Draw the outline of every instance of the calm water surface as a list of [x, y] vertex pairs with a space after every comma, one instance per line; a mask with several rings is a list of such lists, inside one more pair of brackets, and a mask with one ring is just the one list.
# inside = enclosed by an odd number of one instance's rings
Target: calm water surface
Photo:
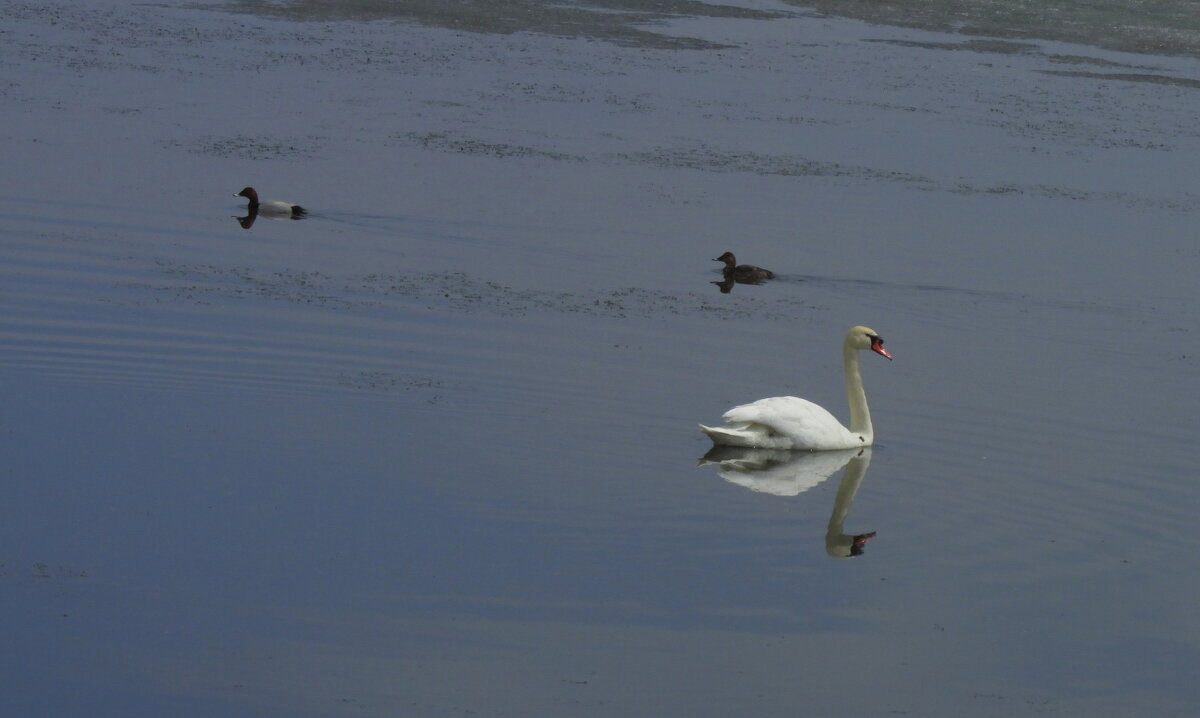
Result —
[[[849, 10], [875, 25], [780, 3], [552, 5], [405, 5], [164, 3], [119, 9], [3, 2], [0, 104], [5, 149], [0, 194], [0, 424], [6, 492], [0, 510], [0, 604], [6, 616], [0, 711], [25, 716], [655, 715], [1188, 716], [1200, 700], [1196, 473], [1198, 324], [1195, 166], [1200, 75], [1185, 24], [1169, 48], [1152, 44], [1186, 3], [1161, 5], [1144, 24], [1111, 21], [1143, 44], [1038, 24], [1008, 4], [1008, 30], [957, 21], [954, 6], [931, 4], [918, 22]], [[862, 454], [713, 456], [697, 427], [744, 400], [798, 393], [846, 418], [838, 345], [847, 327], [862, 322], [881, 332], [896, 361], [863, 357], [878, 444]], [[307, 220], [242, 222], [244, 185], [309, 207]], [[720, 293], [716, 256], [727, 250], [781, 277]]]

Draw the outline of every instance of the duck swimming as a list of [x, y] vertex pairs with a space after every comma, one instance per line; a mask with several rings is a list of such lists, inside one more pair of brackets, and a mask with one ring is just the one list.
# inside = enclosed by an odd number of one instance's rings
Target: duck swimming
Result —
[[300, 206], [289, 202], [274, 200], [260, 202], [257, 192], [254, 188], [248, 186], [233, 196], [246, 197], [249, 201], [248, 210], [251, 215], [261, 214], [266, 216], [281, 217], [290, 217], [298, 220], [307, 214], [307, 210]]
[[769, 270], [751, 265], [737, 265], [735, 255], [727, 251], [719, 257], [713, 260], [724, 262], [723, 274], [726, 280], [732, 280], [742, 283], [756, 283], [775, 278], [775, 274]]

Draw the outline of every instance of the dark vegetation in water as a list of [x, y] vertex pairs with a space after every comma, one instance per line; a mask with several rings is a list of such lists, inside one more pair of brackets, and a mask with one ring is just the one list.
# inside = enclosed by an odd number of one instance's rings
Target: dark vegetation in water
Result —
[[1042, 2], [1016, 3], [1009, 0], [907, 0], [903, 1], [853, 0], [783, 0], [788, 4], [803, 8], [815, 8], [820, 13], [857, 19], [872, 23], [995, 38], [1043, 39], [1092, 45], [1127, 52], [1200, 57], [1200, 14], [1195, 3], [1186, 3], [1175, 0], [1147, 0], [1137, 3], [1139, 22], [1129, 24], [1130, 3], [1119, 0], [1099, 0], [1084, 3], [1061, 0]]
[[690, 0], [668, 0], [660, 3], [641, 0], [598, 0], [586, 3], [548, 3], [541, 0], [465, 0], [457, 3], [440, 0], [404, 0], [397, 2], [383, 2], [379, 0], [299, 0], [281, 3], [268, 3], [261, 0], [247, 0], [226, 6], [235, 11], [302, 21], [368, 21], [395, 20], [470, 32], [509, 34], [519, 32], [534, 32], [565, 37], [578, 37], [612, 42], [619, 45], [660, 49], [717, 49], [726, 46], [697, 38], [678, 37], [652, 32], [642, 26], [677, 17], [705, 17], [747, 19], [770, 19], [784, 14]]
[[[1068, 188], [1041, 183], [1010, 182], [990, 185], [960, 177], [949, 183], [925, 175], [884, 168], [827, 161], [787, 153], [728, 152], [701, 142], [657, 147], [633, 152], [581, 154], [507, 143], [488, 142], [459, 133], [440, 132], [436, 133], [405, 133], [393, 136], [394, 140], [448, 153], [490, 157], [498, 159], [521, 158], [576, 162], [603, 162], [611, 164], [638, 164], [661, 168], [671, 168], [726, 173], [743, 173], [763, 176], [836, 178], [900, 183], [921, 191], [946, 191], [961, 195], [1017, 194], [1038, 197], [1105, 201], [1132, 207], [1155, 207], [1172, 211], [1193, 211], [1200, 203], [1200, 198], [1147, 197], [1126, 192], [1101, 192]], [[1130, 147], [1145, 149], [1169, 149], [1163, 144], [1142, 139], [1132, 133], [1108, 134], [1078, 132], [1078, 128], [1049, 120], [1040, 123], [1033, 116], [1015, 114], [1009, 119], [1000, 114], [990, 122], [1007, 125], [1014, 135], [1060, 142], [1073, 141], [1105, 148]], [[1105, 77], [1101, 73], [1064, 72], [1072, 76]], [[1113, 78], [1131, 80], [1127, 74]], [[1173, 84], [1162, 80], [1157, 84]]]
[[966, 51], [990, 54], [1040, 56], [1052, 63], [1071, 65], [1087, 65], [1111, 69], [1132, 70], [1143, 70], [1143, 72], [1105, 72], [1074, 70], [1040, 70], [1046, 74], [1092, 79], [1147, 83], [1186, 88], [1200, 89], [1200, 81], [1188, 78], [1184, 78], [1146, 72], [1161, 69], [1156, 67], [1144, 65], [1130, 65], [1097, 58], [1076, 55], [1046, 54], [1037, 44], [996, 40], [970, 40], [958, 43], [946, 42], [928, 42], [892, 39], [875, 39], [867, 41], [886, 43], [904, 47], [939, 50]]
[[[788, 14], [691, 0], [602, 0], [554, 3], [541, 0], [466, 0], [451, 3], [438, 0], [348, 0], [296, 0], [274, 3], [257, 0], [244, 0], [221, 6], [232, 11], [304, 21], [404, 21], [469, 32], [498, 33], [534, 32], [567, 37], [582, 37], [627, 46], [663, 49], [719, 49], [727, 46], [698, 38], [672, 36], [654, 32], [647, 27], [676, 17], [702, 17], [744, 19], [773, 19]], [[1139, 23], [1128, 24], [1129, 4], [1115, 0], [1080, 3], [1062, 0], [1040, 3], [1015, 3], [1008, 0], [924, 0], [881, 2], [874, 0], [783, 0], [801, 12], [816, 12], [874, 23], [988, 37], [976, 42], [991, 46], [1007, 38], [1052, 40], [1093, 45], [1126, 52], [1200, 57], [1200, 15], [1194, 4], [1173, 0], [1148, 0], [1138, 3]]]
[[1143, 73], [1105, 73], [1081, 71], [1063, 71], [1043, 70], [1044, 74], [1103, 80], [1158, 84], [1183, 88], [1200, 89], [1200, 80]]
[[205, 136], [184, 141], [176, 140], [164, 142], [164, 146], [171, 148], [178, 148], [193, 154], [220, 157], [256, 160], [287, 159], [292, 160], [308, 159], [317, 155], [315, 148], [323, 144], [323, 138], [316, 136], [279, 138], [274, 136], [249, 136], [239, 134], [225, 137], [215, 136]]
[[[206, 304], [239, 299], [261, 299], [333, 309], [376, 307], [399, 301], [417, 301], [428, 309], [461, 313], [478, 313], [502, 316], [519, 316], [536, 313], [566, 313], [619, 318], [688, 315], [727, 319], [751, 316], [784, 321], [795, 317], [797, 312], [821, 309], [799, 296], [754, 297], [743, 300], [720, 298], [703, 289], [708, 276], [698, 277], [696, 292], [674, 292], [626, 286], [609, 290], [569, 292], [515, 287], [494, 281], [481, 279], [460, 271], [413, 273], [378, 273], [339, 277], [324, 272], [281, 270], [199, 264], [177, 264], [159, 260], [156, 265], [166, 278], [160, 283], [139, 281], [122, 285], [136, 293], [149, 292], [157, 303], [165, 299], [195, 304]], [[136, 295], [125, 299], [137, 303]]]

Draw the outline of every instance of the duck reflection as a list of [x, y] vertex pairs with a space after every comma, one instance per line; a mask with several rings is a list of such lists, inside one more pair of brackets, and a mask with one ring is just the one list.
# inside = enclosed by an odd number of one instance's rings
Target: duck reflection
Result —
[[719, 475], [727, 481], [757, 492], [786, 497], [796, 496], [820, 484], [845, 466], [827, 527], [825, 545], [827, 554], [835, 558], [847, 558], [861, 556], [866, 545], [877, 533], [846, 534], [844, 523], [870, 462], [871, 448], [836, 451], [807, 452], [716, 446], [697, 462], [699, 466], [719, 464]]
[[234, 215], [234, 219], [238, 221], [239, 225], [244, 229], [250, 229], [254, 224], [257, 219], [261, 216], [274, 220], [296, 220], [303, 219], [303, 216], [285, 216], [263, 212], [252, 208], [248, 212], [245, 216], [238, 216]]
[[248, 214], [242, 217], [234, 216], [234, 217], [243, 229], [250, 229], [255, 222], [258, 216], [257, 210], [249, 210]]
[[720, 293], [727, 294], [731, 291], [736, 281], [730, 277], [719, 282], [710, 282], [719, 288]]
[[[260, 216], [275, 220], [300, 220], [306, 218], [308, 211], [297, 205], [289, 205], [277, 202], [267, 203], [252, 203], [246, 209], [247, 214], [243, 216], [234, 215], [233, 217], [243, 229], [250, 229]], [[283, 209], [278, 205], [283, 205]]]

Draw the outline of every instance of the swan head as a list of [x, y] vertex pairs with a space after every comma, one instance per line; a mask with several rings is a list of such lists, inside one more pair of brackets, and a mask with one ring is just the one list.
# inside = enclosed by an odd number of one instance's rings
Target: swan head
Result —
[[869, 349], [892, 361], [892, 355], [884, 348], [882, 337], [876, 332], [868, 327], [859, 325], [850, 329], [846, 336], [846, 345], [856, 350], [864, 350]]

